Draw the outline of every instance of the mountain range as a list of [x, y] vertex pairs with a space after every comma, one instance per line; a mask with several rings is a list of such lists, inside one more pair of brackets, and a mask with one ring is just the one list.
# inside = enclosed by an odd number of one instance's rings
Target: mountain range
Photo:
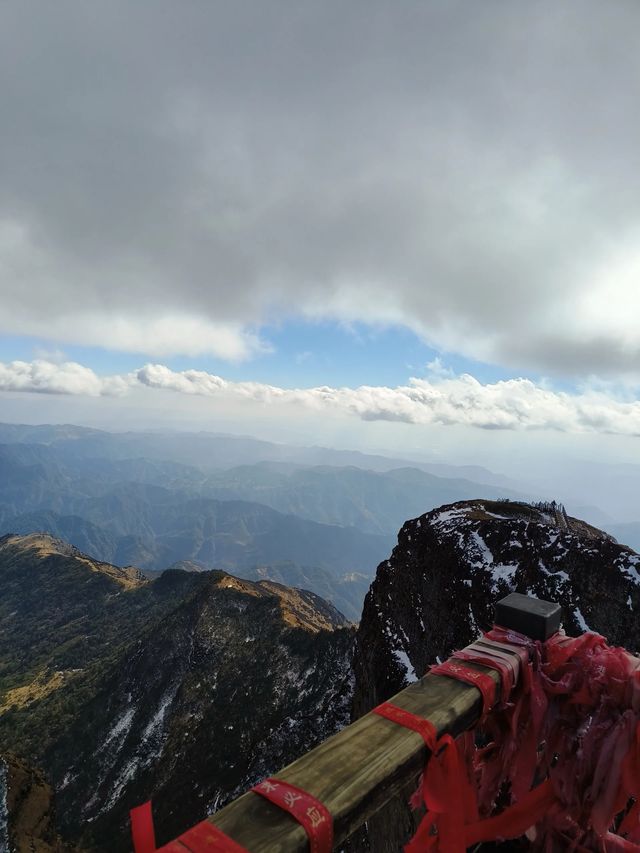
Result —
[[[134, 565], [153, 576], [185, 559], [204, 569], [226, 570], [249, 579], [269, 578], [292, 585], [303, 585], [332, 601], [352, 622], [359, 619], [363, 599], [377, 564], [388, 554], [402, 521], [433, 506], [482, 494], [491, 497], [519, 497], [485, 469], [462, 467], [461, 472], [486, 476], [495, 483], [478, 483], [461, 476], [439, 476], [417, 467], [395, 467], [399, 462], [382, 457], [318, 448], [293, 448], [241, 437], [208, 435], [118, 434], [71, 426], [0, 426], [0, 534], [44, 532], [69, 542], [94, 559], [121, 565]], [[366, 463], [374, 468], [312, 464], [321, 461]], [[440, 472], [459, 473], [451, 466], [436, 466]]]
[[502, 488], [519, 489], [518, 485], [504, 476], [477, 465], [460, 466], [441, 463], [425, 463], [399, 457], [323, 447], [297, 446], [271, 442], [252, 437], [216, 433], [112, 432], [73, 425], [28, 425], [0, 423], [0, 444], [27, 444], [54, 447], [70, 461], [85, 459], [108, 459], [112, 461], [142, 458], [164, 461], [170, 460], [178, 464], [208, 470], [218, 470], [264, 462], [284, 463], [307, 467], [323, 466], [338, 467], [356, 467], [372, 471], [384, 472], [401, 467], [413, 467], [444, 478], [461, 478]]

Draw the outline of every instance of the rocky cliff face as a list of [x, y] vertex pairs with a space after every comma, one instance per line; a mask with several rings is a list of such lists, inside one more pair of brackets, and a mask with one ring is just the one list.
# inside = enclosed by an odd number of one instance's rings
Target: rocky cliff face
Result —
[[631, 651], [640, 651], [640, 556], [605, 533], [581, 521], [566, 516], [561, 509], [508, 502], [470, 501], [447, 505], [404, 524], [390, 559], [379, 565], [376, 577], [366, 598], [356, 644], [356, 714], [362, 714], [425, 672], [428, 665], [473, 641], [481, 630], [491, 627], [494, 603], [513, 590], [562, 604], [565, 630], [573, 636], [590, 629], [602, 633], [613, 644], [625, 645]]
[[[565, 630], [573, 636], [590, 629], [602, 633], [613, 644], [622, 645], [631, 651], [640, 651], [640, 555], [616, 543], [613, 538], [579, 520], [567, 517], [559, 507], [477, 500], [447, 505], [405, 523], [390, 558], [381, 564], [366, 599], [357, 637], [354, 661], [355, 678], [354, 717], [360, 716], [426, 672], [428, 665], [447, 658], [454, 649], [467, 645], [492, 624], [494, 602], [514, 591], [561, 603]], [[354, 849], [397, 851], [399, 839], [410, 837], [413, 824], [406, 803], [406, 794], [370, 823], [370, 847], [361, 839]]]
[[[55, 791], [62, 836], [99, 851], [127, 849], [128, 809], [152, 796], [159, 842], [167, 841], [269, 773], [285, 765], [348, 722], [352, 691], [351, 660], [354, 631], [337, 610], [313, 594], [268, 581], [243, 581], [222, 572], [167, 571], [154, 583], [141, 579], [136, 572], [98, 563], [47, 537], [7, 537], [0, 542], [0, 580], [9, 592], [0, 606], [0, 623], [7, 652], [0, 675], [0, 748], [19, 743], [22, 754], [43, 768]], [[22, 624], [24, 637], [10, 629]]]
[[8, 754], [0, 757], [0, 850], [16, 853], [72, 853], [72, 848], [64, 843], [57, 834], [52, 789], [47, 783], [42, 772], [34, 769], [14, 755]]
[[350, 659], [353, 631], [349, 628], [333, 630], [329, 607], [315, 608], [305, 596], [272, 584], [254, 584], [226, 576], [208, 578], [209, 582], [132, 647], [107, 676], [70, 731], [46, 756], [46, 764], [58, 789], [60, 810], [66, 818], [63, 825], [71, 836], [81, 833], [100, 849], [115, 849], [130, 806], [153, 796], [158, 836], [167, 841], [282, 765], [286, 764], [348, 722], [351, 688]]

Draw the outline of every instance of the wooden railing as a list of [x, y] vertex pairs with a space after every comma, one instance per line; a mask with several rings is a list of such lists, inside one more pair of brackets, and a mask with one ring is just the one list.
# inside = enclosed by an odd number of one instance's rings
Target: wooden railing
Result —
[[[293, 763], [273, 775], [306, 791], [326, 805], [334, 819], [334, 847], [338, 847], [406, 786], [418, 777], [427, 760], [427, 749], [419, 735], [373, 713], [368, 713]], [[308, 841], [304, 829], [286, 812], [249, 791], [208, 819], [251, 853], [307, 853]], [[449, 733], [455, 736], [474, 726], [481, 714], [482, 700], [478, 689], [447, 677], [428, 674], [390, 699], [397, 706], [430, 720], [439, 735]], [[496, 620], [535, 639], [546, 639], [559, 625], [559, 606], [513, 594], [496, 606]], [[500, 677], [496, 670], [473, 664], [468, 664], [486, 673], [499, 685]]]

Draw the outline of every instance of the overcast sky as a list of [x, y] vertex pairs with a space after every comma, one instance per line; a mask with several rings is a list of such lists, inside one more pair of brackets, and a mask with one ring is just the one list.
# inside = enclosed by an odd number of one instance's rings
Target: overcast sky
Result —
[[199, 399], [192, 423], [210, 424], [243, 399], [250, 433], [251, 411], [299, 411], [350, 420], [364, 431], [373, 420], [406, 422], [418, 430], [431, 426], [638, 436], [640, 432], [640, 3], [636, 0], [481, 0], [397, 0], [206, 2], [29, 2], [2, 3], [0, 21], [0, 387], [7, 417], [46, 420], [60, 415], [52, 395], [83, 398], [95, 421], [122, 397], [145, 410], [152, 392]]

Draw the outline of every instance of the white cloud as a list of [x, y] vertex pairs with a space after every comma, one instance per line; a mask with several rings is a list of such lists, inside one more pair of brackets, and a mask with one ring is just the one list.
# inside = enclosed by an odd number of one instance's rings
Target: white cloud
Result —
[[126, 393], [131, 384], [131, 378], [124, 376], [98, 377], [93, 370], [74, 362], [65, 362], [59, 363], [39, 359], [32, 362], [14, 361], [7, 363], [0, 362], [0, 391], [12, 391], [51, 394], [62, 394], [98, 397], [99, 396], [117, 396]]
[[437, 379], [452, 378], [454, 375], [454, 371], [449, 367], [444, 364], [441, 358], [438, 356], [426, 364], [426, 371], [429, 376]]
[[486, 429], [521, 430], [552, 430], [571, 433], [590, 432], [640, 436], [640, 401], [616, 398], [601, 387], [587, 388], [572, 394], [554, 390], [525, 379], [513, 379], [483, 385], [469, 374], [452, 377], [412, 378], [407, 385], [395, 387], [369, 386], [335, 388], [327, 386], [296, 389], [288, 389], [257, 382], [232, 382], [213, 374], [197, 370], [175, 371], [161, 364], [148, 364], [130, 374], [100, 378], [90, 369], [71, 362], [57, 364], [40, 360], [31, 363], [15, 362], [0, 365], [0, 390], [97, 396], [119, 395], [137, 387], [201, 397], [243, 401], [269, 407], [292, 406], [325, 414], [352, 415], [366, 421], [387, 421], [411, 424], [461, 425]]

